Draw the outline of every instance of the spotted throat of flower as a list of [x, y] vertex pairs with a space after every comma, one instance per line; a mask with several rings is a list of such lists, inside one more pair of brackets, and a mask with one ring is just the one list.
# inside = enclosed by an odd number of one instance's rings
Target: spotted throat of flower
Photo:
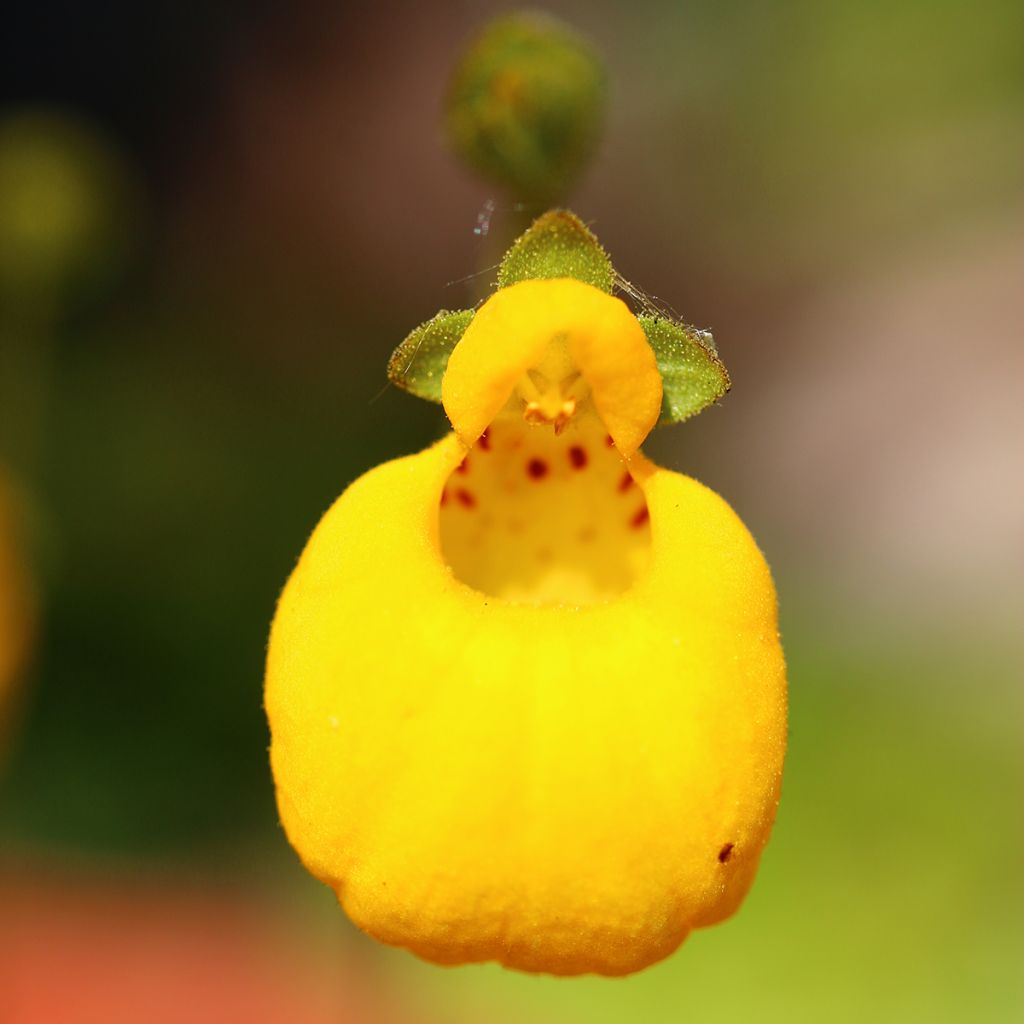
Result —
[[375, 938], [443, 965], [493, 960], [521, 971], [626, 975], [671, 954], [692, 930], [729, 917], [751, 884], [776, 813], [786, 738], [786, 684], [771, 574], [750, 534], [723, 500], [695, 481], [652, 464], [638, 450], [654, 425], [684, 419], [722, 396], [730, 383], [708, 336], [658, 316], [636, 316], [612, 292], [616, 280], [601, 246], [572, 214], [556, 211], [541, 218], [506, 255], [494, 294], [476, 310], [443, 312], [413, 332], [391, 359], [390, 376], [416, 395], [442, 401], [453, 431], [430, 449], [372, 469], [346, 490], [318, 525], [280, 599], [271, 634], [265, 687], [280, 820], [308, 870], [333, 888], [352, 920]]

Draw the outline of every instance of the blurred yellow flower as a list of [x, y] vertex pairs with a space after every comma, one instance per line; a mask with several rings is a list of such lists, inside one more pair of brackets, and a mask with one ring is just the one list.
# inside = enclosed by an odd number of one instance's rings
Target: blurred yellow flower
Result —
[[34, 630], [34, 606], [27, 568], [18, 539], [11, 493], [6, 480], [0, 474], [0, 740], [4, 739], [13, 701], [15, 686], [27, 659]]
[[353, 921], [371, 935], [443, 965], [492, 960], [514, 968], [557, 974], [628, 974], [671, 954], [692, 929], [720, 921], [735, 910], [750, 885], [776, 812], [786, 735], [785, 673], [772, 579], [754, 540], [724, 501], [696, 481], [653, 465], [637, 449], [663, 412], [662, 378], [641, 323], [619, 299], [577, 279], [524, 280], [499, 289], [475, 314], [448, 359], [441, 395], [454, 431], [427, 451], [381, 465], [357, 480], [325, 514], [284, 591], [272, 628], [265, 686], [280, 819], [308, 870], [333, 888]]

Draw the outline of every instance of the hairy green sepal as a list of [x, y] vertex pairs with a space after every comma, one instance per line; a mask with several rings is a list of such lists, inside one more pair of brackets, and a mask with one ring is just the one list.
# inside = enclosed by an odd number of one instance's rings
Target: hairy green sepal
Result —
[[[553, 210], [541, 216], [515, 241], [501, 262], [497, 283], [501, 289], [526, 280], [573, 278], [612, 294], [616, 278], [611, 261], [595, 237], [575, 215], [566, 210]], [[727, 371], [719, 358], [711, 335], [657, 315], [642, 315], [637, 318], [653, 350], [664, 387], [660, 425], [682, 422], [722, 398], [732, 385]], [[474, 317], [475, 309], [456, 311], [444, 310], [412, 331], [391, 356], [387, 371], [390, 382], [421, 398], [441, 403], [442, 380], [450, 355]]]
[[502, 288], [525, 280], [536, 279], [574, 278], [609, 293], [613, 290], [615, 274], [610, 259], [596, 238], [577, 216], [566, 210], [552, 210], [542, 215], [515, 241], [502, 260], [498, 275], [498, 287]]
[[455, 311], [442, 310], [431, 319], [414, 329], [392, 354], [387, 367], [388, 378], [392, 383], [418, 397], [440, 403], [442, 379], [451, 353], [475, 315], [474, 309]]
[[659, 426], [684, 421], [722, 398], [731, 386], [729, 375], [717, 355], [711, 336], [666, 319], [650, 316], [639, 316], [639, 321], [655, 354], [663, 386], [663, 400]]

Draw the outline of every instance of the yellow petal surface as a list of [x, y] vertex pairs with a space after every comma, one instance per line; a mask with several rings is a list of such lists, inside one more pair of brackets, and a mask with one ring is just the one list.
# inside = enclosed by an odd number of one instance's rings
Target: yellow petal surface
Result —
[[573, 418], [559, 434], [504, 410], [470, 449], [456, 433], [420, 454], [383, 464], [353, 483], [320, 522], [283, 593], [272, 629], [266, 683], [272, 762], [282, 823], [308, 869], [334, 889], [352, 920], [371, 935], [441, 964], [494, 960], [514, 968], [558, 974], [627, 974], [665, 957], [693, 930], [729, 916], [750, 884], [775, 815], [786, 740], [785, 676], [771, 575], [750, 534], [723, 500], [693, 480], [657, 467], [638, 454], [627, 460], [596, 414]]

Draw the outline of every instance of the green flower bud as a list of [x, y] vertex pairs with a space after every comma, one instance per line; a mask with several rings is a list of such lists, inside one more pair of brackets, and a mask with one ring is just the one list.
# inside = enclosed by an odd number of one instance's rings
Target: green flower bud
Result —
[[455, 151], [482, 175], [509, 188], [518, 199], [545, 204], [564, 195], [585, 166], [599, 140], [605, 110], [606, 76], [601, 62], [587, 44], [561, 23], [540, 15], [515, 14], [494, 20], [470, 45], [456, 68], [446, 103], [447, 130]]

